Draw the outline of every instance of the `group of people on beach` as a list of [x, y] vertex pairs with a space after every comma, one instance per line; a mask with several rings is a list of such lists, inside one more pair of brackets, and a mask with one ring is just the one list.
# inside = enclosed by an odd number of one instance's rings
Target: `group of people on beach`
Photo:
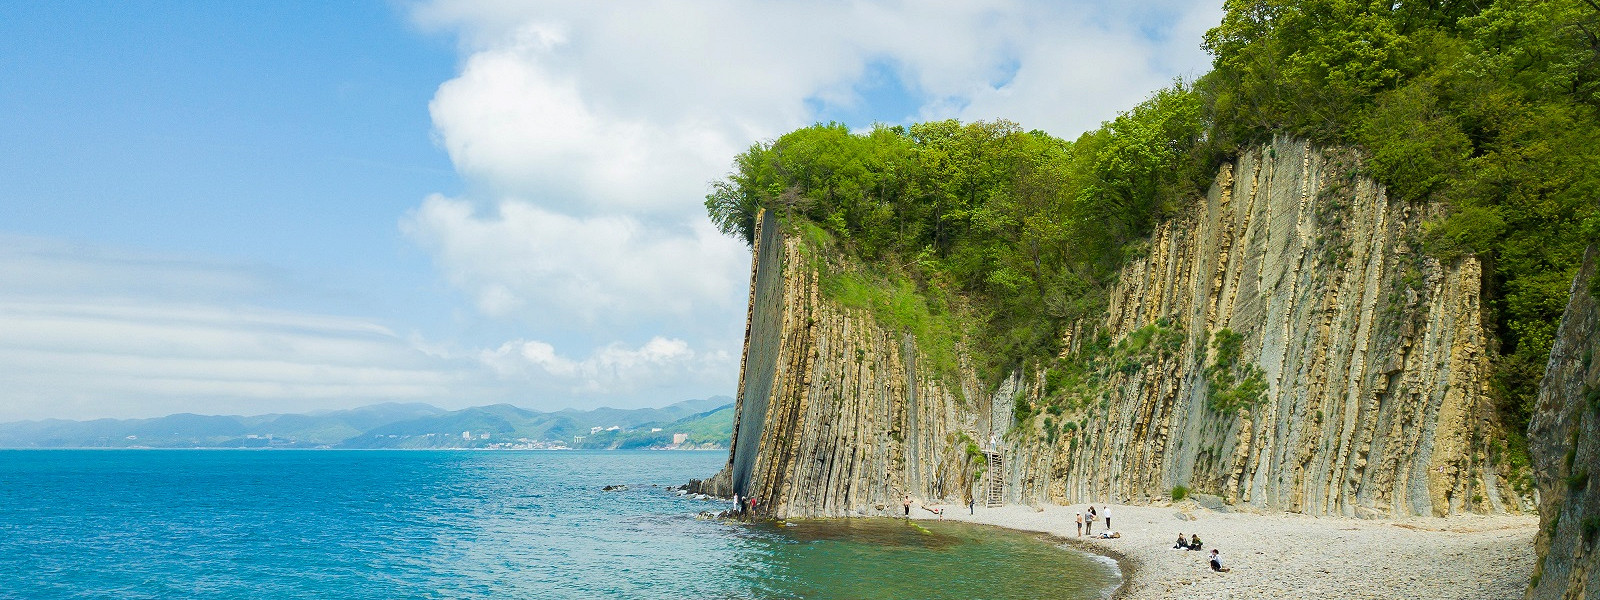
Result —
[[[923, 504], [922, 508], [928, 512], [937, 516], [938, 520], [942, 520], [944, 515], [944, 507], [933, 507]], [[905, 518], [909, 519], [911, 515], [911, 511], [912, 499], [910, 495], [905, 495], [902, 504]]]
[[1101, 537], [1120, 537], [1120, 535], [1112, 535], [1116, 533], [1111, 530], [1112, 520], [1110, 506], [1105, 506], [1099, 513], [1094, 506], [1090, 505], [1087, 510], [1076, 514], [1076, 524], [1079, 536], [1086, 535], [1093, 536], [1093, 526], [1097, 518], [1104, 518], [1106, 531], [1102, 533]]
[[[1105, 506], [1099, 509], [1091, 504], [1085, 511], [1076, 513], [1075, 518], [1078, 535], [1110, 539], [1121, 538], [1120, 533], [1112, 530], [1111, 506]], [[1198, 532], [1188, 536], [1180, 532], [1174, 548], [1189, 551], [1204, 550], [1204, 543]], [[1230, 572], [1230, 568], [1224, 565], [1217, 549], [1211, 548], [1207, 562], [1214, 572]], [[912, 500], [909, 495], [905, 495], [902, 502], [903, 513], [905, 517], [910, 518]], [[1101, 518], [1105, 523], [1105, 531], [1096, 536], [1093, 531], [1094, 523]], [[924, 506], [925, 510], [935, 514], [942, 520], [943, 508], [931, 508]], [[969, 500], [969, 510], [976, 502]]]
[[1199, 550], [1203, 549], [1203, 542], [1197, 532], [1191, 537], [1186, 538], [1184, 534], [1180, 532], [1174, 549], [1195, 550]]

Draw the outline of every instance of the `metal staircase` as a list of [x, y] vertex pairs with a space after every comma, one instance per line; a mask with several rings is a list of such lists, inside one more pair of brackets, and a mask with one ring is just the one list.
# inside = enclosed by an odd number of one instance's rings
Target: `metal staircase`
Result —
[[997, 451], [986, 452], [988, 468], [985, 474], [986, 481], [985, 490], [985, 505], [988, 509], [1003, 506], [1004, 479], [1003, 460], [1001, 453]]

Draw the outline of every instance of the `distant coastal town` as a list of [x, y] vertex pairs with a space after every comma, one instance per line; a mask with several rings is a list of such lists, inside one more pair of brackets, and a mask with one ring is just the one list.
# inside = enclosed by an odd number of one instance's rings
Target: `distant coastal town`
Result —
[[323, 413], [244, 416], [179, 414], [150, 419], [50, 420], [0, 423], [0, 448], [185, 448], [567, 450], [621, 449], [628, 450], [724, 450], [732, 436], [733, 404], [729, 397], [681, 401], [661, 408], [568, 410], [541, 412], [504, 404], [449, 411], [425, 404], [388, 403]]

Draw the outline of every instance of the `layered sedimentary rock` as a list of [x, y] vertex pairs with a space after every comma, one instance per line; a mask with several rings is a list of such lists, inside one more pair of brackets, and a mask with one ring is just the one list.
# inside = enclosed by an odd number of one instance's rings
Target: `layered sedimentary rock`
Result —
[[908, 494], [921, 498], [950, 498], [965, 492], [964, 459], [953, 435], [975, 427], [974, 417], [940, 381], [918, 377], [915, 339], [877, 327], [866, 314], [842, 309], [820, 296], [818, 271], [809, 267], [800, 240], [783, 236], [770, 213], [762, 216], [756, 238], [745, 354], [730, 465], [704, 488], [754, 499], [758, 513], [779, 516], [838, 516], [880, 514], [900, 507], [899, 499]]
[[1573, 287], [1557, 336], [1530, 425], [1529, 444], [1540, 493], [1540, 513], [1542, 525], [1536, 544], [1540, 557], [1527, 598], [1540, 600], [1579, 599], [1600, 596], [1600, 557], [1594, 546], [1600, 534], [1600, 366], [1594, 359], [1595, 348], [1600, 347], [1600, 310], [1590, 286], [1597, 272], [1596, 249], [1591, 247]]
[[[751, 310], [736, 437], [728, 471], [733, 491], [755, 498], [761, 513], [777, 517], [872, 514], [898, 509], [904, 494], [922, 501], [963, 502], [983, 461], [972, 461], [979, 448], [996, 450], [1004, 460], [986, 476], [1003, 478], [1005, 498], [1013, 502], [1137, 501], [1169, 494], [1178, 485], [1256, 507], [1322, 514], [1377, 516], [1520, 510], [1522, 501], [1507, 483], [1495, 441], [1498, 429], [1486, 393], [1488, 339], [1483, 331], [1479, 264], [1470, 256], [1443, 263], [1421, 255], [1413, 241], [1430, 208], [1392, 200], [1371, 180], [1357, 176], [1353, 156], [1315, 150], [1307, 144], [1282, 138], [1223, 167], [1207, 196], [1155, 231], [1142, 257], [1124, 267], [1103, 318], [1085, 319], [1064, 333], [1064, 361], [1078, 361], [1091, 377], [1068, 391], [1053, 389], [1040, 367], [1016, 372], [997, 385], [983, 386], [969, 372], [933, 374], [919, 357], [917, 339], [823, 297], [805, 242], [764, 219], [755, 253]], [[1223, 404], [1213, 374], [1219, 367], [1262, 384], [1261, 393]], [[1219, 366], [1218, 338], [1232, 339], [1235, 364]], [[1031, 417], [1012, 409], [1018, 399], [1049, 410]]]

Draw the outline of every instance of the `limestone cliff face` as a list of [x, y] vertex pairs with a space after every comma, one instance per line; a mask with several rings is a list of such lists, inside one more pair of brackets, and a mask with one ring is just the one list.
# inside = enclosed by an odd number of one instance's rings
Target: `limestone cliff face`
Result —
[[1542, 600], [1591, 598], [1600, 593], [1600, 558], [1595, 545], [1600, 526], [1600, 390], [1600, 366], [1592, 355], [1600, 343], [1600, 309], [1589, 287], [1597, 271], [1597, 251], [1591, 247], [1572, 289], [1570, 300], [1560, 326], [1529, 430], [1530, 447], [1540, 493], [1541, 530], [1536, 543], [1540, 558], [1527, 598]]
[[[1355, 174], [1354, 158], [1281, 138], [1223, 167], [1210, 192], [1182, 216], [1158, 227], [1141, 258], [1124, 267], [1103, 318], [1078, 323], [1064, 334], [1064, 360], [1079, 361], [1092, 376], [1067, 392], [1052, 388], [1038, 369], [1016, 373], [988, 391], [970, 375], [933, 377], [919, 366], [917, 340], [824, 298], [801, 240], [784, 238], [764, 219], [753, 279], [771, 278], [753, 291], [739, 418], [730, 465], [734, 491], [756, 498], [760, 513], [778, 517], [871, 514], [897, 509], [904, 494], [926, 501], [963, 502], [982, 463], [970, 460], [967, 447], [994, 443], [1004, 462], [985, 477], [1001, 477], [1008, 502], [1135, 501], [1163, 496], [1179, 485], [1259, 508], [1363, 516], [1418, 515], [1521, 510], [1519, 497], [1506, 484], [1495, 443], [1497, 427], [1485, 392], [1489, 348], [1481, 320], [1479, 264], [1470, 257], [1445, 264], [1423, 257], [1410, 243], [1430, 209], [1389, 200], [1380, 186]], [[1213, 373], [1223, 369], [1216, 338], [1233, 339], [1234, 374], [1248, 375], [1263, 388], [1242, 402], [1221, 403]], [[1019, 397], [1051, 411], [1013, 423], [1013, 404]]]
[[760, 220], [754, 252], [751, 305], [734, 440], [728, 468], [711, 481], [728, 480], [727, 487], [710, 488], [754, 499], [759, 514], [774, 516], [843, 516], [881, 514], [900, 509], [899, 499], [908, 494], [921, 498], [951, 498], [963, 492], [964, 445], [955, 444], [957, 432], [974, 430], [975, 412], [962, 409], [958, 397], [936, 380], [918, 377], [915, 340], [875, 325], [867, 315], [842, 309], [820, 296], [818, 273], [806, 259], [800, 240], [783, 236], [769, 213]]

